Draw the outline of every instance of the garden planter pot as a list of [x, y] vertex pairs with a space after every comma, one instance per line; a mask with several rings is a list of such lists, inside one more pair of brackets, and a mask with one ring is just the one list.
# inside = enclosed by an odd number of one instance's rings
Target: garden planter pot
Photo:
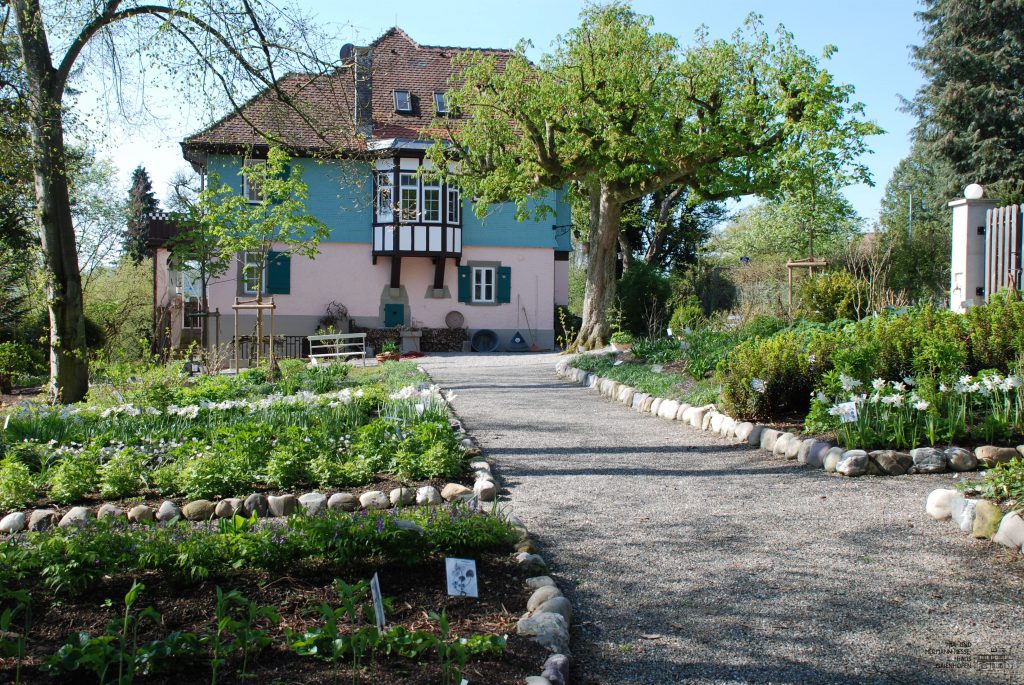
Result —
[[393, 361], [398, 361], [400, 358], [400, 354], [396, 352], [390, 352], [386, 353], [375, 354], [375, 357], [378, 362]]
[[611, 343], [613, 350], [620, 352], [625, 352], [630, 350], [632, 346], [632, 343]]

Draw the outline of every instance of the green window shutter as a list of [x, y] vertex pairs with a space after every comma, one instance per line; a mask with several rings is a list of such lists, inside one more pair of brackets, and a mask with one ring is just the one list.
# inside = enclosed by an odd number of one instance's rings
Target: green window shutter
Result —
[[467, 266], [460, 266], [458, 269], [458, 301], [466, 303], [471, 302], [471, 269]]
[[267, 257], [267, 279], [266, 290], [267, 294], [290, 294], [290, 255], [284, 253], [270, 251]]
[[496, 301], [499, 303], [511, 303], [511, 267], [503, 266], [497, 269], [497, 282]]

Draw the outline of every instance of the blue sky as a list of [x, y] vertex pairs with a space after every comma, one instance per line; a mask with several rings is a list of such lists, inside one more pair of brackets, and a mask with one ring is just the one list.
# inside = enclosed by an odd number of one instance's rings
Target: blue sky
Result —
[[[909, 46], [920, 42], [919, 26], [914, 16], [919, 4], [914, 0], [862, 0], [856, 3], [831, 0], [773, 0], [769, 2], [722, 0], [695, 2], [691, 0], [635, 0], [634, 9], [654, 17], [657, 29], [674, 35], [686, 44], [700, 24], [706, 24], [715, 37], [731, 34], [751, 11], [761, 14], [770, 29], [781, 23], [795, 35], [798, 46], [817, 55], [826, 44], [836, 45], [839, 51], [826, 65], [840, 81], [856, 86], [856, 98], [866, 104], [867, 115], [887, 132], [870, 140], [873, 153], [865, 159], [874, 177], [875, 187], [853, 186], [846, 193], [860, 215], [871, 221], [877, 217], [880, 197], [893, 168], [909, 149], [908, 133], [915, 120], [899, 110], [899, 96], [912, 96], [921, 83], [921, 76], [909, 64]], [[396, 23], [420, 43], [482, 47], [512, 47], [523, 37], [533, 42], [535, 58], [549, 46], [554, 37], [575, 25], [582, 2], [559, 0], [519, 0], [515, 2], [444, 0], [429, 2], [354, 3], [318, 0], [302, 3], [327, 26], [335, 27], [339, 46], [346, 42], [365, 44]], [[149, 98], [154, 120], [144, 125], [115, 124], [109, 134], [95, 143], [99, 151], [112, 157], [119, 167], [126, 188], [129, 172], [140, 162], [150, 171], [157, 194], [164, 197], [167, 182], [178, 168], [185, 168], [178, 143], [184, 135], [203, 126], [210, 115], [179, 104], [162, 106]]]

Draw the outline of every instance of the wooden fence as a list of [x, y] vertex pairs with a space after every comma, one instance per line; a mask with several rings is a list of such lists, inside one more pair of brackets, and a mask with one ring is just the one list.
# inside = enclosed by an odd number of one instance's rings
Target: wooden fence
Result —
[[985, 237], [985, 271], [984, 290], [986, 302], [995, 293], [1004, 288], [1021, 289], [1022, 232], [1024, 227], [1022, 217], [1023, 205], [1010, 205], [988, 210], [986, 214]]

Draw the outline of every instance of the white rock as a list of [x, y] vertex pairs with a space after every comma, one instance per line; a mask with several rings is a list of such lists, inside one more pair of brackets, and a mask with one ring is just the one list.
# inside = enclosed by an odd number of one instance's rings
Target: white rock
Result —
[[724, 437], [729, 438], [735, 438], [735, 429], [738, 424], [736, 420], [729, 416], [725, 416], [724, 420], [723, 420], [719, 429], [719, 433]]
[[772, 452], [779, 437], [782, 433], [774, 429], [763, 427], [759, 437], [759, 446], [764, 449]]
[[496, 485], [492, 481], [480, 479], [474, 483], [473, 491], [475, 496], [482, 502], [492, 502], [496, 497], [498, 491]]
[[546, 613], [553, 613], [562, 616], [565, 620], [567, 624], [571, 624], [573, 615], [572, 606], [568, 599], [562, 596], [557, 596], [546, 601], [536, 608], [535, 615]]
[[949, 489], [936, 489], [929, 494], [926, 501], [926, 513], [934, 519], [939, 520], [950, 518], [951, 515], [950, 506], [952, 498], [959, 494], [957, 491]]
[[569, 640], [568, 625], [563, 616], [558, 614], [545, 612], [536, 614], [522, 619], [517, 623], [517, 634], [529, 638], [554, 652], [569, 654]]
[[533, 612], [542, 604], [552, 598], [562, 596], [561, 591], [554, 585], [541, 586], [533, 592], [529, 598], [526, 605], [527, 611]]
[[678, 421], [685, 421], [686, 411], [693, 406], [687, 403], [681, 403], [677, 411], [675, 419]]
[[362, 507], [366, 509], [387, 509], [390, 505], [390, 500], [387, 494], [380, 491], [368, 491], [359, 496], [359, 502]]
[[959, 526], [963, 512], [967, 505], [967, 501], [961, 493], [957, 492], [954, 496], [950, 498], [949, 505], [951, 518], [954, 523]]
[[679, 401], [668, 399], [663, 402], [659, 408], [658, 412], [658, 416], [669, 420], [674, 420], [679, 407]]
[[836, 473], [836, 468], [845, 451], [842, 447], [837, 446], [829, 449], [824, 456], [823, 465], [823, 469], [827, 472], [832, 473]]
[[665, 402], [664, 398], [659, 397], [654, 399], [651, 405], [650, 410], [650, 414], [657, 416], [661, 405]]
[[849, 477], [863, 476], [866, 471], [869, 460], [867, 452], [863, 450], [849, 450], [844, 452], [836, 465], [836, 472]]
[[416, 496], [416, 504], [421, 505], [433, 505], [440, 504], [442, 501], [440, 494], [434, 486], [427, 485], [417, 489]]
[[737, 423], [734, 429], [734, 434], [737, 439], [741, 441], [748, 441], [755, 428], [754, 424], [747, 422]]
[[802, 442], [800, 452], [797, 457], [798, 462], [802, 463], [815, 468], [822, 468], [824, 464], [824, 459], [831, 447], [830, 443], [811, 438]]
[[305, 513], [310, 516], [317, 516], [326, 508], [328, 499], [326, 495], [316, 492], [309, 492], [298, 497], [298, 502]]
[[182, 518], [182, 513], [179, 507], [173, 502], [169, 500], [165, 500], [160, 506], [156, 514], [156, 519], [161, 522], [167, 522], [177, 517], [178, 518]]
[[711, 423], [715, 416], [719, 415], [715, 410], [711, 409], [703, 416], [700, 428], [704, 431], [709, 431], [711, 428]]
[[772, 450], [774, 456], [785, 457], [791, 441], [796, 439], [792, 433], [786, 432], [778, 436]]
[[689, 422], [692, 427], [699, 429], [701, 428], [705, 416], [708, 410], [703, 407], [694, 407], [691, 411]]
[[552, 685], [550, 680], [542, 676], [537, 676], [527, 676], [524, 681], [524, 685]]
[[416, 491], [411, 488], [401, 487], [399, 488], [392, 489], [389, 495], [389, 503], [393, 506], [406, 506], [415, 503]]
[[355, 511], [359, 506], [359, 502], [357, 498], [350, 493], [344, 492], [340, 492], [331, 495], [328, 500], [328, 507], [333, 510], [350, 511]]
[[969, 533], [973, 531], [974, 520], [975, 518], [976, 500], [967, 500], [958, 521], [960, 529]]
[[88, 507], [80, 506], [76, 506], [71, 509], [63, 516], [57, 526], [63, 528], [70, 526], [84, 526], [94, 517], [93, 512]]
[[720, 413], [716, 413], [712, 415], [710, 423], [710, 431], [717, 433], [722, 433], [722, 427], [728, 417], [725, 415]]
[[397, 529], [417, 533], [421, 535], [425, 534], [425, 530], [417, 523], [404, 519], [399, 519], [394, 523]]
[[21, 512], [12, 512], [0, 519], [0, 533], [7, 533], [7, 534], [19, 532], [23, 530], [27, 527], [27, 522], [25, 514]]
[[527, 578], [525, 582], [526, 588], [534, 590], [544, 587], [556, 587], [554, 580], [549, 576], [534, 576], [536, 577]]
[[996, 533], [992, 538], [993, 541], [1002, 545], [1024, 552], [1024, 520], [1016, 512], [1003, 517]]

